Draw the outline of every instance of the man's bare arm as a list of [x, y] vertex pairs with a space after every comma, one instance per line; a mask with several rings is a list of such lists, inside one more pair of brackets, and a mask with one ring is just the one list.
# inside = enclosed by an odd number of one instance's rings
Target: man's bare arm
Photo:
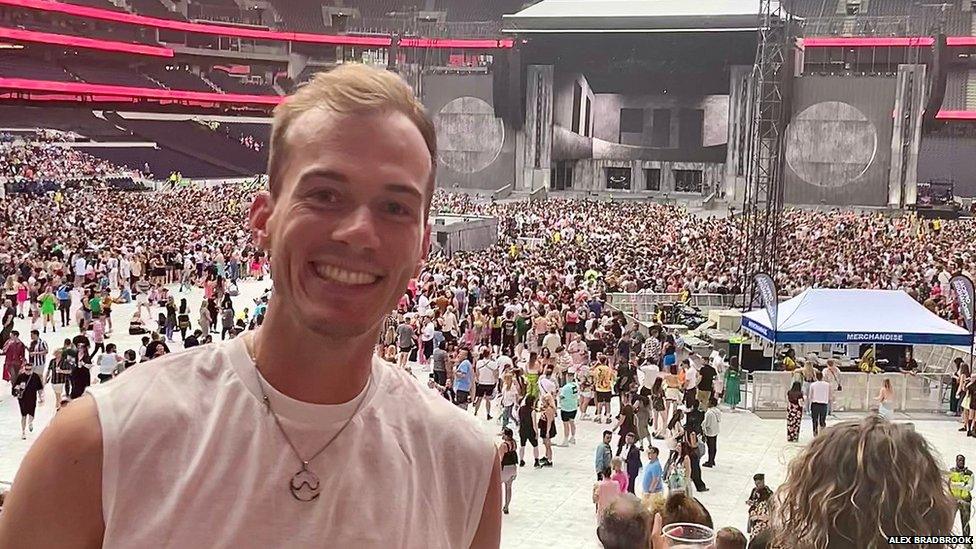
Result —
[[496, 549], [500, 547], [501, 525], [501, 504], [502, 499], [500, 473], [500, 461], [496, 459], [489, 480], [489, 486], [478, 528], [471, 546], [472, 549]]
[[[33, 445], [23, 461], [8, 495], [0, 519], [0, 546], [6, 549], [87, 548], [101, 547], [104, 531], [101, 491], [102, 467], [102, 438], [95, 402], [90, 396], [86, 396], [61, 409]], [[42, 517], [58, 517], [54, 523]]]

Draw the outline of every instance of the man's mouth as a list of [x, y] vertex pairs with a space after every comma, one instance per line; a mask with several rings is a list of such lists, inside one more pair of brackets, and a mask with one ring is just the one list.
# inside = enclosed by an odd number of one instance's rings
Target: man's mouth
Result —
[[331, 264], [325, 263], [313, 262], [312, 265], [314, 271], [318, 277], [328, 282], [351, 286], [364, 286], [372, 284], [378, 281], [381, 277], [371, 273], [346, 269]]

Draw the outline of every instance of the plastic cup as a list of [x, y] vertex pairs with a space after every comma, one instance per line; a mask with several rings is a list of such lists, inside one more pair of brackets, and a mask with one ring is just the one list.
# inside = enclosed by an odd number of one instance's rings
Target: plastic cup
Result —
[[670, 548], [675, 549], [713, 549], [716, 537], [715, 531], [711, 528], [704, 525], [692, 523], [672, 523], [663, 528], [664, 535], [668, 542]]

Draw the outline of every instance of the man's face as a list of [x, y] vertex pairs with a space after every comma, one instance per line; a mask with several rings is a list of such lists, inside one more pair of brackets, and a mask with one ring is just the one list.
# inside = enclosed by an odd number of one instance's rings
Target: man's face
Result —
[[604, 434], [603, 440], [605, 444], [610, 444], [612, 437], [612, 435], [608, 434]]
[[964, 468], [965, 466], [965, 457], [961, 455], [960, 455], [956, 457], [956, 467], [960, 469]]
[[260, 192], [251, 208], [250, 220], [260, 245], [271, 252], [275, 269], [274, 286], [278, 304], [308, 330], [334, 337], [360, 336], [373, 331], [385, 314], [394, 309], [410, 278], [416, 276], [429, 249], [429, 233], [424, 208], [429, 191], [430, 157], [421, 133], [404, 114], [341, 115], [325, 111], [309, 111], [296, 118], [287, 134], [288, 148], [275, 184], [278, 196]]
[[635, 441], [635, 436], [632, 434], [628, 433], [626, 437], [626, 443], [630, 445], [633, 445]]

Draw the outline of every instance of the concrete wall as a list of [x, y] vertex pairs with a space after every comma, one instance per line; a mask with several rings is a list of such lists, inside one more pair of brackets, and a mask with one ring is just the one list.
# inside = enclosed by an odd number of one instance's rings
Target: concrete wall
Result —
[[422, 99], [425, 106], [433, 116], [438, 138], [438, 162], [437, 185], [445, 188], [458, 187], [493, 190], [515, 182], [515, 136], [511, 127], [494, 114], [492, 74], [471, 74], [465, 75], [447, 74], [423, 75]]
[[593, 131], [595, 99], [594, 94], [585, 76], [577, 72], [562, 72], [557, 69], [554, 74], [553, 95], [553, 120], [554, 126], [559, 126], [572, 130], [574, 87], [577, 82], [582, 90], [579, 110], [580, 129], [579, 134], [583, 135], [585, 127], [585, 109], [586, 101], [588, 97], [591, 103], [590, 120], [591, 136]]
[[494, 245], [498, 239], [498, 218], [472, 218], [444, 225], [438, 224], [439, 219], [435, 218], [432, 228], [432, 240], [448, 257], [459, 251], [478, 251]]
[[[708, 194], [721, 183], [724, 172], [724, 163], [720, 163], [644, 160], [636, 159], [632, 160], [600, 158], [573, 161], [573, 190], [606, 191], [606, 168], [631, 168], [631, 191], [636, 192], [646, 191], [645, 169], [657, 168], [661, 170], [661, 189], [647, 194], [682, 196], [700, 196]], [[674, 170], [699, 170], [703, 172], [703, 193], [676, 193], [675, 188]]]
[[[711, 95], [700, 97], [606, 94], [596, 94], [596, 100], [593, 137], [607, 141], [620, 143], [620, 109], [643, 109], [643, 133], [634, 136], [635, 140], [626, 144], [652, 147], [653, 111], [657, 109], [668, 109], [671, 113], [670, 143], [667, 148], [678, 148], [680, 137], [680, 113], [681, 109], [701, 110], [704, 114], [702, 133], [703, 147], [726, 145], [728, 136], [729, 95]], [[695, 156], [700, 150], [685, 150], [686, 156]]]
[[888, 180], [891, 158], [892, 117], [896, 82], [894, 78], [875, 76], [858, 77], [805, 76], [796, 80], [794, 92], [794, 113], [786, 135], [785, 199], [787, 203], [812, 204], [884, 206], [888, 200]]

